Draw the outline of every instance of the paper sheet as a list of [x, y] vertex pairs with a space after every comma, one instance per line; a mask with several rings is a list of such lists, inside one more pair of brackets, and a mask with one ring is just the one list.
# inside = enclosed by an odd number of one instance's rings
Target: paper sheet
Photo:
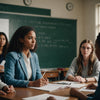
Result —
[[59, 82], [55, 82], [53, 83], [62, 84], [71, 84], [69, 83], [73, 84], [76, 84], [80, 82], [68, 81], [57, 81]]
[[67, 85], [57, 84], [52, 84], [48, 83], [50, 84], [40, 87], [28, 87], [31, 88], [38, 89], [47, 91], [51, 91], [55, 90], [59, 88], [65, 88], [66, 86]]
[[79, 82], [67, 81], [61, 81], [59, 82], [55, 82], [56, 84], [60, 84], [64, 85], [75, 88], [80, 88], [84, 86], [86, 86], [86, 84], [79, 83]]
[[46, 100], [49, 96], [53, 96], [56, 100], [68, 100], [70, 98], [68, 97], [58, 96], [50, 94], [43, 94], [35, 96], [24, 98], [21, 99], [24, 100]]
[[91, 92], [95, 92], [95, 89], [88, 89], [85, 87], [84, 87], [80, 89], [80, 91]]

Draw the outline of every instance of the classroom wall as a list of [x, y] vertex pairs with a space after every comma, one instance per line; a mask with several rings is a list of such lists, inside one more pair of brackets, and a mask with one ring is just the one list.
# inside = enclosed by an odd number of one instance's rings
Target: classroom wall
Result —
[[[77, 19], [77, 53], [78, 55], [78, 50], [80, 42], [85, 38], [87, 37], [88, 38], [94, 41], [95, 39], [95, 4], [98, 2], [100, 2], [100, 0], [32, 0], [32, 5], [30, 5], [30, 7], [34, 7], [41, 8], [51, 9], [51, 17], [64, 18], [73, 19]], [[25, 6], [23, 2], [23, 0], [0, 0], [0, 3], [4, 3], [9, 4], [18, 5]], [[74, 7], [72, 11], [68, 11], [66, 8], [66, 3], [68, 2], [72, 2], [74, 6]]]
[[96, 28], [95, 22], [96, 18], [96, 4], [99, 3], [100, 3], [100, 0], [84, 0], [84, 5], [83, 9], [84, 7], [83, 11], [84, 15], [83, 22], [83, 27], [84, 25], [83, 30], [84, 30], [83, 33], [85, 33], [84, 37], [86, 37], [90, 39], [94, 42], [95, 42], [96, 36], [96, 32], [95, 28]]

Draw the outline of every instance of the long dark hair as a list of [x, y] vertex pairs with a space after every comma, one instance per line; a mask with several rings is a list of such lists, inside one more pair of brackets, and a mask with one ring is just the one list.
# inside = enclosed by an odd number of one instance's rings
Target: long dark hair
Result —
[[[17, 52], [21, 52], [23, 49], [23, 45], [24, 47], [23, 43], [20, 42], [20, 39], [24, 39], [24, 38], [30, 31], [34, 31], [34, 32], [36, 31], [32, 28], [34, 27], [26, 26], [22, 26], [18, 28], [13, 35], [10, 41], [8, 49], [8, 52], [14, 51]], [[34, 52], [36, 48], [36, 44], [35, 47], [33, 50], [30, 50]]]
[[3, 48], [3, 52], [2, 53], [4, 57], [6, 56], [8, 47], [8, 40], [6, 34], [4, 32], [0, 32], [0, 35], [3, 35], [5, 37], [6, 41], [6, 42]]
[[77, 73], [79, 75], [83, 74], [82, 73], [82, 67], [83, 55], [81, 54], [81, 50], [82, 44], [87, 43], [89, 43], [91, 45], [92, 51], [89, 57], [88, 71], [88, 75], [90, 76], [93, 72], [93, 66], [94, 62], [96, 59], [96, 57], [94, 53], [94, 49], [93, 44], [91, 40], [86, 39], [82, 41], [79, 48], [79, 55], [77, 59], [78, 70]]

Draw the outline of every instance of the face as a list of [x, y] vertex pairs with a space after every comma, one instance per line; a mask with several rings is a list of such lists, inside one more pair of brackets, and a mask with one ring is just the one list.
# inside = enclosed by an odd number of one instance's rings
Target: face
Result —
[[95, 51], [96, 55], [100, 62], [100, 48], [96, 42], [95, 47]]
[[92, 48], [90, 44], [88, 43], [83, 43], [81, 47], [81, 53], [83, 56], [83, 58], [88, 58], [90, 55], [92, 51]]
[[22, 41], [24, 44], [24, 48], [22, 49], [30, 50], [34, 49], [36, 42], [36, 35], [34, 31], [30, 31], [24, 38]]
[[1, 47], [5, 46], [6, 42], [6, 39], [4, 35], [0, 35], [0, 47]]

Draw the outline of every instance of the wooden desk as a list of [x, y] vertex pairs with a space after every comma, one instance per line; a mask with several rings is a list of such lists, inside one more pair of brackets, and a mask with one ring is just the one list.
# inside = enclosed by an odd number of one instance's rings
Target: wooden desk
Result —
[[[54, 92], [50, 92], [39, 90], [34, 89], [30, 88], [15, 88], [16, 92], [16, 94], [0, 95], [0, 100], [22, 100], [22, 98], [34, 96], [45, 93], [53, 94], [62, 96], [66, 96], [66, 92], [64, 95], [64, 93], [56, 92], [58, 91]], [[69, 100], [78, 100], [78, 99], [74, 97], [70, 97]], [[64, 92], [65, 92], [65, 91], [64, 90]]]
[[[38, 95], [46, 93], [55, 95], [68, 97], [70, 98], [67, 100], [79, 100], [75, 97], [69, 97], [69, 93], [70, 88], [64, 89], [61, 90], [61, 89], [50, 92], [45, 91], [36, 89], [28, 88], [15, 88], [16, 92], [15, 94], [0, 95], [0, 100], [22, 100], [22, 98], [24, 98]], [[85, 93], [86, 95], [91, 92], [82, 92]], [[89, 84], [88, 82], [87, 84]]]

